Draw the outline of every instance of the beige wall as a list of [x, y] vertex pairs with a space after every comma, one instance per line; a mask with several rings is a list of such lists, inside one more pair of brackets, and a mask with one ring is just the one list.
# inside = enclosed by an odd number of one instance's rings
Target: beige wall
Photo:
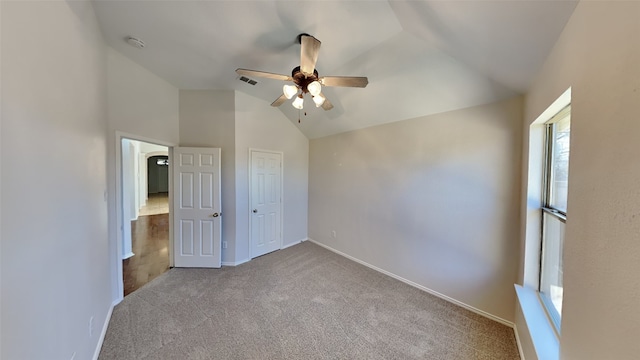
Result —
[[234, 262], [236, 258], [235, 251], [236, 201], [235, 197], [236, 191], [235, 166], [235, 91], [217, 90], [179, 90], [180, 146], [185, 147], [214, 147], [221, 148], [221, 181], [222, 195], [221, 199], [222, 211], [222, 241], [228, 244], [227, 249], [222, 249], [222, 262]]
[[637, 359], [640, 349], [640, 312], [638, 308], [640, 301], [640, 204], [640, 81], [640, 3], [616, 1], [581, 1], [577, 7], [526, 98], [524, 126], [525, 150], [529, 125], [568, 87], [572, 88], [572, 123], [568, 210], [564, 255], [564, 297], [561, 342], [561, 360], [604, 359]]
[[178, 115], [178, 89], [161, 78], [109, 47], [107, 52], [108, 70], [108, 96], [109, 104], [108, 111], [110, 136], [115, 136], [115, 130], [177, 145], [179, 138]]
[[[54, 2], [2, 1], [2, 115], [2, 190], [1, 269], [2, 275], [1, 329], [2, 359], [69, 359], [75, 354], [75, 359], [92, 359], [111, 304], [109, 249], [107, 233], [107, 175], [106, 166], [107, 118], [106, 49], [90, 2]], [[93, 316], [93, 335], [89, 337], [89, 324]]]
[[117, 283], [122, 283], [122, 275], [117, 272], [117, 264], [121, 259], [117, 249], [118, 241], [123, 242], [122, 235], [118, 233], [117, 209], [120, 205], [116, 189], [119, 185], [119, 172], [116, 168], [120, 152], [117, 135], [130, 135], [137, 139], [162, 142], [171, 145], [177, 144], [179, 139], [178, 132], [178, 89], [141, 66], [111, 48], [107, 47], [106, 59], [107, 63], [107, 106], [108, 121], [107, 144], [107, 163], [108, 173], [110, 249], [112, 269], [112, 295], [114, 300], [121, 299], [122, 291]]
[[236, 148], [237, 228], [236, 232], [238, 240], [236, 252], [238, 261], [249, 258], [249, 179], [248, 168], [249, 152], [250, 148], [283, 152], [284, 171], [283, 176], [283, 247], [307, 239], [308, 181], [309, 141], [294, 124], [289, 121], [278, 109], [270, 107], [268, 103], [237, 91], [236, 96]]
[[[516, 98], [509, 101], [418, 118], [312, 140], [310, 144], [309, 199], [309, 237], [328, 246], [456, 300], [509, 322], [514, 320], [514, 284], [518, 263], [519, 197], [520, 191], [521, 127], [522, 99]], [[332, 230], [336, 231], [336, 240], [331, 237]]]

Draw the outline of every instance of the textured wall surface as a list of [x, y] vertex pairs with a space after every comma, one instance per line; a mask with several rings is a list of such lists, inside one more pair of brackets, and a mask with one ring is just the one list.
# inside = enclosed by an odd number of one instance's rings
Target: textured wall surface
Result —
[[571, 148], [569, 178], [568, 214], [564, 253], [564, 294], [561, 345], [561, 359], [636, 359], [640, 350], [640, 344], [637, 340], [640, 335], [640, 283], [638, 276], [640, 272], [640, 165], [640, 70], [640, 2], [581, 1], [525, 99], [525, 129], [567, 88], [572, 87]]
[[107, 52], [108, 76], [108, 103], [109, 132], [119, 131], [173, 144], [177, 144], [179, 139], [178, 106], [178, 89], [163, 79], [157, 76], [126, 57], [110, 47]]
[[2, 230], [1, 254], [2, 282], [1, 327], [2, 359], [71, 359], [92, 359], [111, 304], [109, 250], [107, 231], [107, 174], [106, 167], [107, 117], [106, 50], [91, 4], [87, 2], [3, 2], [2, 7]]
[[504, 320], [513, 321], [515, 311], [513, 285], [516, 279], [518, 244], [518, 207], [520, 188], [520, 161], [522, 98], [516, 98], [508, 101], [383, 125], [313, 140], [310, 145], [309, 198], [309, 237], [323, 244]]

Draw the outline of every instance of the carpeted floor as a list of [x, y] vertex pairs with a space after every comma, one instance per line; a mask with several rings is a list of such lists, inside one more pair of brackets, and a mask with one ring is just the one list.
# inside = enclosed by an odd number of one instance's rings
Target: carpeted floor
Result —
[[239, 266], [219, 269], [172, 269], [125, 298], [114, 310], [100, 355], [100, 360], [195, 359], [429, 359], [433, 360], [472, 359], [519, 359], [513, 329], [485, 318], [344, 258], [310, 242], [304, 243], [266, 255]]

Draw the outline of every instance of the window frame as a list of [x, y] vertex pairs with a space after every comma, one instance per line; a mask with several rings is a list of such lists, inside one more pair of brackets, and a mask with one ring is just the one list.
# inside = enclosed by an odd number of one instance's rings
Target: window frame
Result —
[[561, 330], [561, 315], [556, 309], [550, 298], [542, 293], [542, 287], [544, 263], [545, 231], [545, 213], [555, 218], [566, 225], [567, 216], [567, 212], [550, 205], [552, 193], [553, 173], [552, 168], [554, 161], [553, 157], [555, 142], [555, 124], [571, 114], [571, 104], [568, 104], [559, 111], [545, 123], [544, 136], [544, 152], [543, 157], [544, 163], [541, 200], [542, 199], [540, 223], [540, 239], [541, 237], [540, 247], [538, 289], [538, 296], [557, 334], [559, 335]]

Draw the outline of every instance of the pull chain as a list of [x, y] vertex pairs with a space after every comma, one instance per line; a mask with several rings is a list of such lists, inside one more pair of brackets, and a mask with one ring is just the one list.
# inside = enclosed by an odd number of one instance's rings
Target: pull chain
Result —
[[[301, 118], [300, 120], [301, 115], [299, 114], [301, 114], [301, 110], [299, 110], [298, 113], [298, 123], [301, 123]], [[306, 110], [304, 113], [304, 116], [307, 116]]]

